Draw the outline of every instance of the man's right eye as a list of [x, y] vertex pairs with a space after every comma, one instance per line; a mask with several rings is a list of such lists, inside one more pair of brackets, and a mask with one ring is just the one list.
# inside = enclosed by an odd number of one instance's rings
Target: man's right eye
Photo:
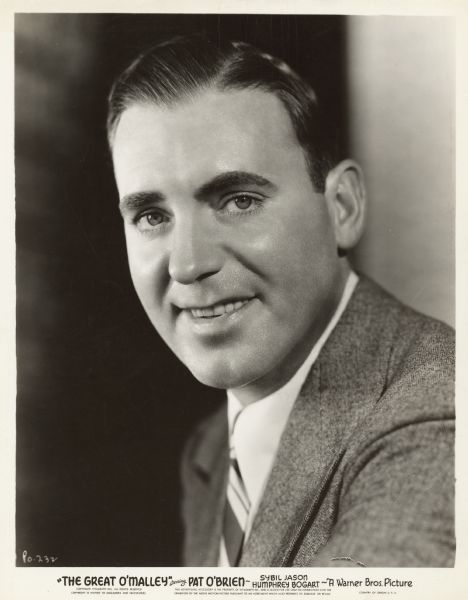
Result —
[[161, 226], [166, 220], [162, 214], [158, 212], [152, 211], [141, 214], [137, 216], [134, 222], [139, 230], [144, 232], [147, 231], [152, 231], [157, 228]]

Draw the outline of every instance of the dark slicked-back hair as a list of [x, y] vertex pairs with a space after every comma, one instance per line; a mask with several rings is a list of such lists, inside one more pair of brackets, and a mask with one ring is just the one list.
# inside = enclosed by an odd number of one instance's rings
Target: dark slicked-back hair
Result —
[[273, 94], [280, 100], [290, 116], [297, 138], [305, 153], [311, 179], [317, 191], [323, 192], [327, 174], [338, 160], [338, 156], [331, 129], [326, 125], [324, 115], [319, 109], [317, 98], [311, 86], [294, 72], [286, 63], [246, 43], [225, 41], [212, 41], [207, 36], [197, 35], [177, 37], [157, 45], [140, 55], [116, 80], [110, 92], [107, 126], [109, 143], [112, 148], [115, 131], [122, 113], [134, 104], [148, 103], [169, 106], [193, 96], [205, 89], [215, 89], [221, 91], [249, 89], [257, 89]]

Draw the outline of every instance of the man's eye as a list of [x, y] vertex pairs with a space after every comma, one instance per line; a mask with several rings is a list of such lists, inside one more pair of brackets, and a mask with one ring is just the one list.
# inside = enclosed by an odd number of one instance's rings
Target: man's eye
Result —
[[224, 206], [224, 211], [231, 214], [238, 214], [244, 212], [250, 212], [262, 204], [259, 198], [249, 195], [244, 194], [240, 194], [228, 200]]
[[161, 225], [165, 222], [164, 216], [162, 214], [155, 212], [149, 212], [138, 216], [135, 222], [137, 226], [140, 231], [150, 231], [156, 228]]

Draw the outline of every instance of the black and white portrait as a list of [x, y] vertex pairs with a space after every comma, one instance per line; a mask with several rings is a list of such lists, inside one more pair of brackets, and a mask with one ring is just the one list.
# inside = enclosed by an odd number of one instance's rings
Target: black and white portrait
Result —
[[455, 111], [454, 18], [441, 16], [362, 16], [283, 14], [154, 14], [16, 13], [15, 18], [15, 120], [17, 353], [16, 464], [16, 565], [83, 567], [453, 567], [455, 562], [454, 487], [454, 343]]

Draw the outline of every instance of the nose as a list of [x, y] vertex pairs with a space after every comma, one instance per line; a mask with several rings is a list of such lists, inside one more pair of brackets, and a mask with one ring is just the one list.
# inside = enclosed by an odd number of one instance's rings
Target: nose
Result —
[[172, 279], [182, 284], [189, 284], [206, 278], [218, 272], [222, 266], [222, 249], [212, 228], [206, 223], [207, 219], [203, 215], [191, 214], [186, 214], [176, 221], [173, 231], [169, 260], [169, 274]]

